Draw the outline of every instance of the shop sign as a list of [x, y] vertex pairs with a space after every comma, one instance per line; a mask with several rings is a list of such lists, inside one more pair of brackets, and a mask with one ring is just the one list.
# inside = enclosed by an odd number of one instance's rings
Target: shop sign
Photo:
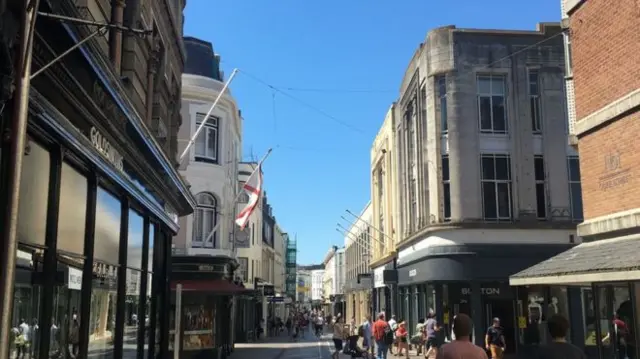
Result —
[[617, 152], [613, 152], [604, 156], [604, 168], [603, 175], [599, 179], [599, 188], [604, 191], [625, 185], [629, 182], [631, 175], [629, 169], [622, 168], [621, 155]]
[[374, 269], [374, 287], [377, 288], [385, 287], [384, 278], [384, 273], [385, 267], [382, 267]]
[[[481, 294], [484, 295], [500, 295], [500, 288], [481, 288]], [[461, 288], [461, 294], [464, 296], [468, 296], [472, 294], [472, 292], [470, 288]]]
[[415, 269], [413, 269], [409, 271], [409, 277], [413, 277], [417, 275], [417, 270]]
[[90, 132], [90, 139], [94, 147], [114, 166], [120, 171], [124, 171], [123, 162], [123, 157], [117, 150], [95, 127], [91, 127]]
[[82, 286], [82, 271], [72, 267], [68, 267], [68, 281], [67, 285], [68, 289], [73, 290], [81, 290]]

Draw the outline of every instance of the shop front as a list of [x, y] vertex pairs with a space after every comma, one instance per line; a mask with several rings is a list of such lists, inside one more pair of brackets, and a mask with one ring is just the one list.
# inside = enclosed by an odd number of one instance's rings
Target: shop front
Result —
[[[540, 299], [545, 305], [532, 311], [534, 314], [541, 309], [541, 325], [549, 315], [560, 314], [569, 319], [571, 326], [569, 339], [573, 344], [583, 348], [588, 358], [598, 359], [621, 358], [637, 359], [640, 354], [636, 343], [640, 343], [640, 334], [636, 329], [640, 323], [640, 273], [637, 266], [640, 249], [640, 236], [635, 235], [609, 240], [601, 240], [584, 243], [526, 269], [510, 277], [510, 282], [519, 292], [536, 288], [538, 292], [548, 294]], [[564, 307], [562, 297], [554, 293], [567, 293], [568, 308]], [[560, 311], [554, 309], [559, 305]]]
[[360, 274], [355, 278], [350, 278], [345, 281], [345, 308], [346, 318], [354, 318], [357, 324], [362, 323], [367, 315], [372, 315], [371, 289], [373, 284], [371, 275], [367, 273], [368, 274]]
[[396, 262], [395, 258], [393, 260], [372, 270], [373, 274], [373, 287], [372, 292], [373, 308], [375, 313], [385, 312], [386, 317], [390, 318], [398, 313], [397, 298], [398, 271], [396, 269]]
[[453, 245], [429, 245], [418, 250], [400, 251], [398, 261], [398, 319], [407, 321], [411, 332], [420, 319], [424, 319], [430, 311], [434, 312], [438, 321], [444, 325], [443, 337], [451, 339], [451, 323], [454, 316], [459, 313], [469, 314], [474, 321], [474, 343], [484, 346], [484, 332], [495, 317], [499, 318], [504, 329], [508, 352], [518, 352], [524, 328], [522, 318], [527, 301], [521, 299], [515, 288], [510, 287], [508, 281], [508, 273], [515, 273], [530, 264], [558, 253], [567, 248], [567, 245], [497, 245], [493, 244]]
[[220, 256], [173, 256], [171, 270], [171, 297], [169, 341], [169, 352], [179, 351], [179, 358], [218, 358], [228, 356], [233, 349], [236, 331], [234, 327], [245, 323], [236, 323], [236, 312], [240, 306], [244, 307], [242, 300], [238, 301], [238, 297], [249, 293], [241, 284], [233, 281], [233, 274], [238, 265], [234, 258]]
[[[8, 334], [13, 358], [20, 352], [30, 358], [167, 358], [168, 317], [160, 314], [168, 312], [168, 267], [172, 237], [179, 229], [177, 217], [192, 214], [195, 202], [186, 185], [158, 145], [129, 100], [120, 80], [95, 44], [88, 42], [81, 48], [70, 53], [31, 80], [27, 137], [22, 164], [17, 231], [18, 243], [13, 293], [0, 293], [13, 299], [13, 310], [9, 313], [13, 330]], [[76, 26], [53, 21], [37, 20], [35, 33], [33, 67], [35, 71], [75, 44], [81, 36]], [[13, 138], [5, 137], [1, 145], [0, 172], [0, 205], [5, 209], [8, 195], [7, 176], [11, 161], [8, 149]], [[1, 114], [3, 133], [9, 134], [11, 105], [7, 104]], [[40, 11], [51, 12], [47, 2], [41, 1]], [[16, 334], [28, 327], [31, 335], [27, 338]]]

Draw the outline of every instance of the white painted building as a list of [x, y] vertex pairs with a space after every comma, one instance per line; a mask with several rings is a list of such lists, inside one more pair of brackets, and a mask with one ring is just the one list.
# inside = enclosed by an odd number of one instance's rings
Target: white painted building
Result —
[[[236, 253], [242, 275], [242, 279], [246, 288], [253, 288], [254, 284], [254, 278], [259, 278], [266, 279], [267, 273], [264, 273], [264, 268], [262, 264], [263, 258], [263, 214], [262, 212], [263, 204], [261, 200], [250, 217], [247, 225], [243, 231], [236, 229]], [[257, 165], [257, 163], [247, 163], [243, 162], [239, 164], [239, 186], [247, 180]], [[241, 194], [237, 206], [238, 211], [242, 210], [246, 205], [249, 197], [245, 194]]]
[[274, 279], [273, 283], [275, 288], [276, 293], [280, 293], [284, 295], [285, 291], [285, 286], [286, 272], [285, 268], [286, 262], [286, 244], [285, 237], [286, 233], [282, 230], [278, 224], [276, 224], [274, 232], [274, 250], [275, 254], [274, 259]]
[[310, 303], [312, 299], [311, 296], [312, 278], [311, 271], [304, 269], [298, 269], [296, 275], [296, 301], [301, 304], [306, 304]]
[[[180, 219], [180, 231], [174, 238], [174, 251], [181, 254], [196, 255], [220, 255], [233, 256], [233, 244], [235, 209], [234, 201], [238, 188], [238, 165], [241, 158], [242, 138], [242, 119], [237, 104], [230, 91], [226, 91], [180, 166], [180, 171], [188, 183], [197, 201], [197, 208], [193, 214]], [[223, 86], [222, 73], [213, 67], [200, 69], [190, 65], [198, 74], [186, 73], [182, 75], [182, 105], [181, 109], [182, 121], [178, 134], [178, 153], [182, 153], [200, 125]], [[190, 60], [196, 63], [207, 63], [215, 58], [211, 44], [197, 39], [191, 40], [200, 43], [206, 51], [190, 54]]]
[[322, 300], [323, 296], [323, 281], [325, 270], [323, 269], [311, 270], [311, 297], [312, 301], [318, 301]]

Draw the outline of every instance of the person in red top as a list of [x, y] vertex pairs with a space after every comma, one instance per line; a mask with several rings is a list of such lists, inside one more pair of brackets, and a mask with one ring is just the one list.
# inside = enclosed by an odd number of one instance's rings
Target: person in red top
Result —
[[396, 337], [398, 341], [398, 351], [397, 356], [402, 356], [404, 350], [405, 357], [409, 359], [409, 352], [408, 354], [409, 349], [408, 340], [408, 332], [406, 328], [406, 324], [403, 320], [399, 325], [398, 329], [396, 331]]
[[372, 332], [374, 339], [376, 343], [377, 359], [387, 359], [388, 345], [385, 340], [386, 331], [390, 329], [385, 319], [384, 311], [378, 315], [378, 319], [376, 321], [373, 325]]

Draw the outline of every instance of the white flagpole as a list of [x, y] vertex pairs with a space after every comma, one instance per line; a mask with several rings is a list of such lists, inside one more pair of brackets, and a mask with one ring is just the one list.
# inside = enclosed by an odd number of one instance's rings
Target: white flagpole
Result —
[[183, 152], [178, 159], [180, 164], [184, 158], [187, 154], [195, 142], [198, 136], [208, 121], [214, 109], [217, 105], [233, 79], [238, 72], [238, 68], [235, 68], [219, 93], [206, 115], [199, 127], [197, 129], [195, 133], [189, 141]]
[[[272, 152], [272, 147], [268, 151], [258, 163], [257, 167], [254, 170], [246, 182], [248, 182], [255, 174], [260, 167], [261, 169], [261, 165], [267, 158]], [[203, 242], [203, 244], [208, 242], [217, 230], [221, 222], [218, 220], [216, 224], [207, 237]], [[240, 197], [244, 190], [240, 190], [236, 196], [234, 200], [232, 205], [234, 209], [234, 221], [235, 219], [235, 213], [237, 209], [237, 203]], [[235, 248], [235, 237], [234, 239], [233, 248]], [[234, 233], [235, 231], [235, 226], [234, 227]], [[235, 225], [235, 220], [233, 224]]]

